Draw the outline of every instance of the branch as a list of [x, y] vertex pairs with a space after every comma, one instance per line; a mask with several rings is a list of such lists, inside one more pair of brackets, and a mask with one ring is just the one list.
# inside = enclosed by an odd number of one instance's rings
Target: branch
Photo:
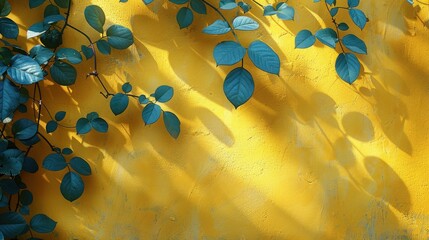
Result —
[[214, 10], [223, 18], [226, 23], [227, 21], [228, 26], [231, 30], [231, 32], [235, 38], [238, 43], [239, 43], [239, 40], [237, 35], [235, 31], [234, 30], [234, 29], [229, 22], [222, 13], [221, 11], [211, 4], [205, 0], [202, 0], [203, 2], [204, 3], [210, 7]]

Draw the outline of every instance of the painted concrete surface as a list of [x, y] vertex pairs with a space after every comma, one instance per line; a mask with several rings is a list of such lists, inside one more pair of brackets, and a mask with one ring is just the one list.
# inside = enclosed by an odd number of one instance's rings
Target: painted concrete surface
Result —
[[[119, 89], [122, 83], [130, 81], [138, 93], [150, 94], [157, 86], [165, 84], [175, 87], [175, 95], [172, 101], [162, 106], [177, 113], [182, 122], [182, 133], [177, 141], [169, 137], [161, 122], [144, 127], [138, 105], [133, 103], [124, 114], [116, 117], [109, 111], [109, 103], [98, 93], [101, 88], [94, 80], [84, 77], [89, 68], [85, 63], [79, 69], [81, 76], [74, 87], [62, 88], [45, 81], [45, 99], [52, 111], [67, 109], [69, 124], [88, 112], [97, 111], [110, 122], [109, 134], [91, 133], [83, 137], [62, 129], [50, 138], [58, 146], [72, 148], [91, 163], [93, 175], [85, 178], [86, 188], [83, 197], [70, 204], [59, 193], [59, 182], [63, 174], [41, 170], [34, 181], [27, 183], [37, 196], [31, 210], [33, 214], [44, 212], [59, 222], [50, 239], [427, 239], [429, 235], [429, 152], [427, 137], [429, 133], [429, 70], [427, 66], [429, 51], [429, 32], [416, 17], [416, 13], [424, 20], [429, 19], [428, 6], [422, 1], [419, 12], [406, 4], [405, 0], [362, 1], [361, 7], [370, 19], [364, 32], [354, 28], [353, 33], [365, 39], [369, 54], [361, 57], [364, 72], [354, 85], [345, 84], [336, 75], [334, 65], [337, 54], [334, 50], [319, 44], [305, 50], [294, 49], [294, 35], [300, 30], [306, 28], [314, 32], [321, 27], [332, 26], [324, 5], [309, 1], [289, 1], [297, 9], [295, 22], [284, 22], [274, 18], [262, 16], [262, 11], [254, 4], [251, 15], [260, 22], [261, 28], [254, 33], [240, 32], [239, 36], [244, 47], [257, 37], [274, 48], [281, 58], [281, 76], [269, 75], [252, 67], [247, 57], [244, 64], [254, 73], [256, 89], [252, 99], [236, 111], [222, 92], [223, 79], [232, 67], [216, 67], [211, 52], [217, 43], [233, 36], [208, 36], [201, 33], [202, 28], [219, 17], [211, 10], [207, 17], [196, 15], [194, 24], [188, 29], [179, 30], [174, 17], [179, 8], [169, 3], [155, 3], [150, 9], [140, 1], [130, 1], [125, 4], [114, 1], [78, 1], [82, 4], [97, 4], [105, 10], [108, 24], [117, 23], [130, 27], [135, 35], [135, 45], [123, 52], [114, 52], [112, 56], [100, 56], [100, 71], [111, 89]], [[98, 35], [83, 22], [83, 6], [74, 6], [71, 23], [90, 32], [93, 38]], [[66, 46], [79, 47], [85, 39], [68, 30]], [[21, 15], [21, 22], [30, 23], [39, 15]], [[29, 14], [27, 8], [21, 14]]]

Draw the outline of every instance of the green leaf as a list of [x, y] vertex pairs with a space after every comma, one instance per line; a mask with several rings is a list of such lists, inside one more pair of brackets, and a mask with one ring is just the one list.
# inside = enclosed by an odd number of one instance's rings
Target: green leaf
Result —
[[73, 157], [70, 161], [70, 166], [77, 172], [82, 175], [87, 176], [91, 175], [91, 169], [89, 164], [83, 159], [79, 157]]
[[237, 5], [235, 1], [236, 0], [220, 0], [219, 7], [224, 10], [229, 10], [233, 9], [237, 7]]
[[259, 40], [257, 40], [253, 42], [249, 45], [248, 52], [249, 57], [255, 66], [264, 71], [269, 73], [276, 74], [278, 75], [280, 70], [280, 61], [278, 56], [268, 45], [263, 42]]
[[191, 8], [196, 12], [200, 14], [207, 14], [206, 6], [205, 5], [203, 1], [201, 0], [191, 0], [190, 3]]
[[52, 49], [56, 48], [62, 44], [62, 34], [59, 30], [55, 29], [50, 29], [48, 30], [40, 36], [40, 39], [44, 46], [45, 46]]
[[61, 8], [68, 8], [70, 1], [71, 0], [55, 0], [55, 3]]
[[132, 91], [132, 85], [128, 82], [124, 83], [122, 86], [122, 90], [124, 93], [128, 93]]
[[97, 131], [103, 133], [109, 132], [108, 131], [108, 124], [104, 119], [100, 118], [96, 118], [92, 120], [91, 119], [90, 123], [92, 127], [93, 128]]
[[99, 6], [95, 5], [90, 5], [86, 7], [84, 11], [85, 18], [89, 25], [97, 31], [101, 33], [103, 33], [104, 32], [103, 27], [105, 23], [105, 15], [103, 11]]
[[14, 123], [12, 127], [12, 134], [13, 132], [15, 138], [21, 140], [29, 139], [30, 138], [34, 136], [37, 132], [37, 124], [31, 120], [25, 118], [21, 118], [15, 122]]
[[23, 233], [27, 228], [27, 224], [24, 218], [19, 213], [15, 212], [5, 212], [0, 214], [0, 231], [6, 239], [7, 238], [13, 238]]
[[44, 214], [38, 214], [34, 216], [33, 216], [30, 222], [30, 226], [33, 231], [40, 233], [50, 233], [55, 229], [57, 222], [54, 221], [50, 218]]
[[106, 40], [100, 39], [102, 40], [98, 40], [96, 43], [97, 48], [100, 52], [101, 53], [105, 55], [109, 55], [111, 52], [111, 48], [109, 44]]
[[220, 20], [216, 20], [215, 22], [208, 26], [203, 29], [203, 33], [214, 35], [218, 35], [227, 33], [232, 30], [231, 29], [226, 21]]
[[177, 23], [179, 24], [180, 29], [185, 28], [191, 25], [193, 21], [193, 14], [191, 10], [187, 7], [182, 7], [178, 12], [176, 16]]
[[339, 30], [344, 31], [348, 30], [349, 28], [349, 26], [345, 23], [343, 22], [338, 25]]
[[27, 206], [31, 204], [33, 201], [33, 194], [28, 190], [22, 190], [19, 195], [19, 200], [22, 205], [27, 205]]
[[59, 171], [65, 169], [67, 166], [67, 164], [64, 158], [61, 154], [56, 153], [52, 153], [45, 157], [45, 158], [42, 163], [43, 168], [44, 168], [51, 171]]
[[22, 169], [22, 165], [25, 157], [25, 153], [18, 149], [8, 149], [6, 150], [0, 154], [0, 173], [2, 174], [14, 176], [19, 175]]
[[239, 16], [234, 19], [232, 24], [233, 24], [234, 29], [239, 30], [249, 31], [258, 29], [259, 28], [259, 24], [256, 21], [249, 17], [245, 16]]
[[14, 21], [8, 18], [2, 17], [4, 18], [0, 18], [0, 33], [1, 33], [3, 37], [11, 39], [17, 39], [19, 31], [18, 26]]
[[50, 71], [51, 76], [54, 81], [59, 84], [63, 86], [68, 86], [74, 84], [76, 80], [77, 76], [77, 72], [75, 68], [71, 65], [65, 62], [59, 61], [55, 61], [55, 63], [51, 66]]
[[173, 138], [177, 139], [180, 133], [180, 121], [174, 113], [166, 111], [164, 111], [163, 116], [164, 124], [168, 132]]
[[279, 2], [276, 6], [277, 17], [283, 20], [293, 20], [294, 18], [295, 11], [294, 8], [291, 7], [286, 4], [287, 3], [282, 2], [280, 4]]
[[129, 100], [128, 96], [122, 93], [116, 93], [112, 98], [110, 102], [110, 107], [112, 112], [116, 115], [118, 115], [125, 111], [128, 106], [129, 102]]
[[227, 75], [224, 82], [223, 89], [226, 96], [229, 101], [233, 104], [236, 109], [243, 104], [248, 101], [253, 94], [254, 90], [254, 82], [251, 74], [247, 70], [242, 67], [239, 67], [234, 69], [229, 73]]
[[217, 65], [232, 65], [237, 63], [242, 60], [247, 50], [238, 43], [233, 41], [224, 41], [218, 44], [217, 44], [215, 48], [214, 47], [213, 55]]
[[30, 51], [30, 57], [34, 58], [39, 65], [46, 64], [47, 64], [48, 60], [52, 59], [51, 58], [54, 54], [51, 50], [41, 45], [35, 45]]
[[77, 134], [84, 134], [88, 133], [91, 129], [92, 128], [90, 122], [87, 118], [79, 118], [76, 124], [76, 128]]
[[58, 123], [56, 121], [50, 120], [52, 121], [47, 122], [46, 127], [46, 131], [47, 133], [51, 133], [55, 131], [58, 127]]
[[93, 49], [84, 45], [81, 45], [81, 50], [87, 60], [93, 57], [94, 53]]
[[302, 30], [296, 35], [295, 40], [295, 48], [300, 48], [302, 49], [310, 47], [315, 43], [316, 39], [314, 35], [308, 30]]
[[27, 31], [27, 39], [33, 38], [43, 34], [44, 33], [49, 29], [49, 25], [45, 25], [43, 22], [39, 22], [30, 26]]
[[84, 183], [81, 177], [81, 176], [74, 172], [68, 172], [63, 178], [60, 186], [60, 190], [64, 198], [71, 202], [72, 202], [77, 199], [83, 194], [84, 190]]
[[336, 43], [338, 40], [337, 34], [333, 29], [329, 28], [324, 28], [326, 29], [321, 29], [317, 31], [315, 35], [318, 40], [324, 44], [332, 48], [335, 48], [336, 44]]
[[10, 80], [6, 79], [2, 80], [4, 81], [0, 81], [0, 118], [1, 122], [5, 122], [5, 119], [10, 117], [19, 105], [19, 101], [20, 95], [19, 90]]
[[106, 33], [107, 37], [107, 40], [111, 47], [115, 48], [116, 49], [125, 49], [134, 43], [133, 38], [132, 32], [129, 29], [119, 25], [113, 25], [108, 28]]
[[162, 85], [157, 88], [154, 94], [156, 101], [161, 102], [167, 102], [172, 98], [174, 93], [174, 89], [172, 87], [164, 85]]
[[66, 114], [66, 112], [64, 111], [58, 111], [55, 115], [55, 117], [54, 117], [56, 121], [61, 121], [65, 118]]
[[336, 60], [335, 67], [337, 73], [340, 77], [341, 79], [350, 84], [351, 84], [356, 80], [359, 75], [360, 71], [360, 64], [357, 58], [354, 54], [350, 53], [340, 53]]
[[52, 15], [56, 15], [60, 14], [59, 8], [56, 6], [52, 4], [50, 4], [46, 6], [44, 10], [44, 17], [46, 17]]
[[351, 8], [357, 7], [358, 6], [360, 1], [358, 0], [348, 0], [348, 6]]
[[82, 62], [82, 57], [80, 53], [76, 50], [72, 48], [61, 48], [57, 50], [55, 54], [57, 59], [63, 60], [64, 59], [68, 61], [73, 64], [77, 64], [81, 62]]
[[34, 173], [38, 171], [38, 167], [39, 168], [37, 163], [33, 158], [29, 157], [25, 157], [23, 163], [22, 167], [22, 171], [25, 171], [30, 173]]
[[43, 24], [44, 23], [46, 25], [50, 25], [57, 22], [64, 21], [65, 21], [65, 17], [63, 15], [59, 14], [57, 15], [50, 15], [44, 18]]
[[352, 20], [355, 24], [357, 26], [362, 30], [365, 26], [367, 21], [367, 19], [363, 11], [362, 11], [358, 9], [350, 9], [349, 12], [349, 14]]
[[148, 103], [144, 108], [142, 112], [142, 116], [143, 120], [145, 123], [145, 125], [147, 125], [155, 123], [160, 117], [161, 113], [161, 109], [159, 105], [152, 103]]
[[356, 53], [363, 54], [367, 54], [367, 48], [365, 42], [356, 36], [352, 34], [348, 34], [342, 38], [342, 42], [346, 48]]
[[264, 16], [268, 16], [275, 15], [277, 12], [273, 6], [269, 5], [265, 6], [264, 5], [264, 10], [263, 14]]
[[14, 82], [26, 85], [35, 83], [40, 81], [44, 78], [42, 69], [38, 63], [33, 59], [31, 57], [20, 54], [17, 54], [11, 58], [11, 65], [8, 69], [7, 72]]

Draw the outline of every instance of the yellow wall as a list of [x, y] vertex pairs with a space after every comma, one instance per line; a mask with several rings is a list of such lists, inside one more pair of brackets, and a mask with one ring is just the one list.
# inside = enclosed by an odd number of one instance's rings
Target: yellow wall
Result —
[[[208, 17], [197, 15], [190, 29], [179, 30], [175, 17], [178, 7], [172, 4], [155, 3], [152, 7], [156, 14], [138, 0], [122, 4], [118, 1], [92, 0], [78, 0], [81, 5], [97, 4], [105, 10], [108, 24], [117, 23], [130, 27], [135, 35], [135, 44], [127, 50], [100, 57], [100, 72], [111, 88], [118, 89], [123, 82], [130, 81], [138, 93], [150, 94], [157, 86], [165, 84], [175, 87], [175, 95], [172, 101], [162, 107], [175, 112], [182, 121], [182, 133], [177, 141], [169, 137], [161, 121], [145, 128], [138, 104], [132, 104], [124, 114], [116, 117], [109, 111], [109, 102], [97, 93], [102, 89], [92, 78], [84, 79], [89, 65], [82, 64], [77, 85], [64, 89], [45, 81], [45, 101], [53, 112], [68, 109], [67, 123], [73, 124], [77, 117], [96, 110], [110, 123], [109, 134], [93, 133], [82, 137], [62, 129], [50, 138], [58, 147], [70, 147], [91, 163], [93, 175], [85, 178], [86, 188], [83, 197], [71, 204], [63, 199], [59, 190], [59, 180], [63, 174], [42, 170], [28, 184], [35, 194], [35, 200], [31, 207], [31, 214], [45, 213], [59, 222], [50, 239], [408, 239], [426, 239], [429, 235], [429, 150], [427, 139], [429, 135], [429, 32], [414, 16], [414, 10], [403, 0], [361, 1], [361, 7], [370, 19], [364, 32], [353, 28], [352, 32], [365, 40], [369, 54], [361, 57], [364, 72], [351, 87], [337, 77], [334, 68], [337, 52], [319, 43], [307, 50], [294, 49], [294, 35], [300, 30], [306, 28], [314, 32], [321, 27], [333, 27], [322, 3], [316, 4], [310, 0], [289, 2], [297, 9], [294, 23], [262, 16], [262, 11], [254, 4], [251, 15], [260, 22], [261, 28], [254, 33], [240, 32], [239, 36], [245, 47], [255, 38], [263, 40], [275, 49], [281, 60], [280, 76], [269, 75], [252, 67], [249, 59], [245, 58], [245, 66], [251, 68], [257, 88], [251, 100], [236, 111], [222, 92], [223, 79], [232, 67], [215, 67], [211, 52], [217, 43], [233, 36], [209, 36], [201, 33], [201, 29], [219, 17], [211, 10]], [[98, 36], [83, 20], [83, 6], [73, 6], [71, 23], [90, 32], [93, 37]], [[79, 47], [86, 40], [67, 29], [66, 46]], [[35, 12], [31, 18], [28, 8], [16, 15], [27, 26], [42, 17]], [[419, 15], [423, 20], [428, 20], [428, 6], [422, 3]], [[20, 40], [24, 41], [25, 35], [22, 31]]]

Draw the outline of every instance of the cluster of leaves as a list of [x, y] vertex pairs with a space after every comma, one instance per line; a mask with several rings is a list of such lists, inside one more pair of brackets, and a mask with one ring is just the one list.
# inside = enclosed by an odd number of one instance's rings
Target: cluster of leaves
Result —
[[[93, 70], [86, 77], [94, 77], [106, 93], [100, 92], [105, 98], [111, 97], [110, 107], [115, 116], [121, 113], [128, 107], [128, 97], [135, 97], [141, 104], [145, 104], [142, 113], [144, 124], [151, 124], [157, 121], [162, 113], [165, 125], [170, 135], [177, 139], [180, 132], [180, 121], [174, 113], [162, 110], [158, 103], [165, 103], [173, 97], [173, 87], [161, 86], [150, 96], [130, 94], [132, 87], [128, 82], [122, 86], [123, 93], [110, 93], [97, 73], [97, 53], [110, 54], [113, 49], [121, 50], [126, 49], [134, 43], [132, 32], [128, 28], [115, 24], [105, 27], [106, 18], [102, 9], [94, 4], [85, 7], [84, 16], [88, 24], [101, 35], [95, 42], [83, 31], [70, 24], [72, 0], [28, 0], [30, 9], [44, 6], [43, 20], [28, 27], [26, 39], [37, 38], [40, 42], [28, 51], [10, 42], [16, 40], [19, 33], [18, 25], [8, 17], [12, 10], [11, 4], [6, 0], [0, 0], [0, 31], [3, 45], [0, 49], [0, 120], [2, 124], [0, 135], [0, 224], [0, 239], [13, 238], [28, 233], [35, 239], [33, 233], [51, 233], [55, 228], [56, 222], [44, 214], [35, 214], [28, 220], [25, 216], [30, 214], [30, 205], [33, 201], [33, 195], [24, 182], [25, 178], [32, 178], [28, 174], [36, 173], [39, 169], [38, 161], [29, 155], [39, 142], [44, 141], [52, 151], [41, 162], [43, 168], [52, 171], [66, 171], [60, 185], [60, 191], [66, 200], [74, 201], [82, 196], [85, 188], [82, 176], [91, 176], [91, 165], [84, 159], [75, 155], [72, 149], [55, 147], [45, 134], [52, 134], [60, 127], [73, 129], [80, 135], [89, 133], [92, 129], [102, 133], [108, 132], [109, 123], [96, 112], [92, 112], [76, 120], [75, 126], [67, 126], [62, 123], [66, 116], [66, 111], [58, 111], [53, 117], [43, 99], [43, 88], [40, 82], [50, 80], [59, 85], [66, 86], [73, 85], [79, 77], [74, 65], [84, 62], [84, 57], [93, 63]], [[88, 40], [87, 44], [82, 44], [80, 50], [63, 46], [63, 34], [66, 29], [71, 29], [82, 35]], [[45, 124], [46, 133], [41, 131], [43, 110], [51, 119]], [[33, 108], [33, 114], [27, 113], [27, 108]]]

